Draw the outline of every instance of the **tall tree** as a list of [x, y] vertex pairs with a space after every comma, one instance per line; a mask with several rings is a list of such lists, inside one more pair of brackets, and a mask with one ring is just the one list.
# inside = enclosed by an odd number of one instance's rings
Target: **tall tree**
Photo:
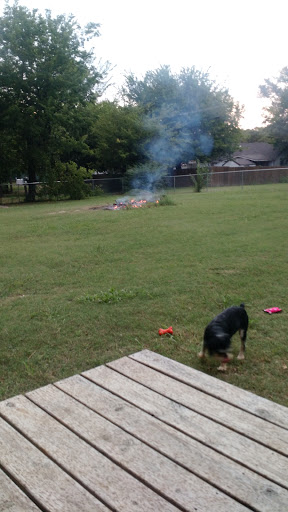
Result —
[[274, 140], [267, 126], [265, 127], [257, 127], [253, 129], [241, 129], [241, 142], [246, 142], [250, 143], [257, 142], [265, 142], [273, 144]]
[[275, 141], [275, 146], [281, 151], [283, 163], [288, 162], [288, 67], [284, 67], [277, 78], [273, 80], [269, 79], [266, 79], [264, 84], [260, 86], [260, 90], [261, 96], [270, 100], [270, 106], [265, 107], [266, 115], [265, 121], [270, 135], [272, 135]]
[[123, 174], [126, 172], [127, 168], [142, 162], [144, 157], [143, 145], [149, 134], [142, 121], [142, 117], [137, 107], [119, 105], [115, 102], [107, 101], [103, 101], [90, 106], [88, 110], [91, 122], [86, 141], [91, 151], [81, 165], [87, 165], [101, 171], [109, 171], [110, 173]]
[[[57, 164], [65, 153], [71, 152], [74, 146], [86, 148], [82, 135], [77, 128], [78, 114], [85, 104], [95, 101], [101, 92], [107, 72], [107, 68], [100, 70], [95, 69], [93, 50], [89, 51], [85, 50], [85, 39], [99, 35], [99, 25], [91, 23], [82, 31], [73, 16], [58, 16], [53, 19], [49, 10], [44, 17], [35, 9], [30, 11], [16, 2], [12, 7], [6, 4], [3, 17], [0, 18], [0, 106], [1, 112], [0, 131], [6, 142], [6, 171], [9, 159], [9, 140], [13, 150], [12, 154], [14, 165], [10, 168], [15, 169], [15, 157], [19, 166], [18, 172], [27, 175], [30, 183], [40, 179], [44, 179], [56, 170]], [[34, 200], [34, 187], [30, 186], [30, 199]]]
[[132, 74], [127, 76], [121, 95], [128, 104], [138, 105], [154, 130], [154, 136], [147, 147], [147, 152], [152, 160], [162, 165], [173, 166], [180, 162], [195, 159], [202, 161], [210, 161], [232, 153], [238, 142], [239, 136], [239, 122], [241, 115], [241, 109], [237, 103], [233, 101], [227, 90], [219, 87], [206, 73], [196, 70], [195, 67], [184, 69], [178, 74], [173, 74], [169, 66], [163, 66], [156, 70], [147, 72], [143, 79], [138, 79]]

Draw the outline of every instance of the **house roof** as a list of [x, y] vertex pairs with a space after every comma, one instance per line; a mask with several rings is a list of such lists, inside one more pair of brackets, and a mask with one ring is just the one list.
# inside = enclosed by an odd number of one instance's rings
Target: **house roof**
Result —
[[238, 167], [242, 167], [270, 165], [275, 165], [276, 160], [279, 159], [279, 152], [275, 150], [272, 144], [264, 142], [244, 143], [244, 142], [239, 144], [239, 148], [231, 155], [229, 159], [214, 163], [214, 167], [231, 167], [233, 166]]
[[242, 157], [243, 156], [236, 156], [232, 158], [233, 161], [237, 163], [237, 165], [242, 166], [249, 166], [254, 164], [255, 166], [254, 160]]
[[[233, 153], [233, 160], [240, 158], [244, 160], [248, 160], [254, 162], [270, 162], [274, 161], [278, 156], [278, 152], [274, 149], [273, 145], [265, 142], [256, 142], [252, 143], [241, 143], [239, 149]], [[243, 165], [248, 165], [246, 164], [240, 164]]]

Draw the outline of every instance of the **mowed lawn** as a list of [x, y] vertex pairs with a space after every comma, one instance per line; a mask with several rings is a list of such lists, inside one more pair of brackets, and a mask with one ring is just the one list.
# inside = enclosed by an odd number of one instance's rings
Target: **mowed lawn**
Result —
[[[195, 194], [190, 188], [168, 193], [173, 205], [115, 211], [92, 208], [104, 204], [113, 203], [114, 197], [105, 196], [79, 201], [23, 205], [0, 208], [0, 265], [1, 279], [0, 302], [1, 325], [0, 366], [0, 399], [16, 395], [146, 348], [159, 353], [287, 406], [288, 400], [287, 278], [288, 274], [288, 184], [211, 189]], [[216, 359], [202, 361], [197, 358], [206, 324], [223, 309], [245, 301], [250, 320], [245, 362], [233, 360], [226, 374], [219, 374]], [[284, 310], [281, 314], [268, 315], [262, 310], [276, 305]], [[158, 336], [158, 329], [173, 326], [174, 335]], [[233, 349], [236, 357], [240, 345], [238, 333], [233, 339]]]

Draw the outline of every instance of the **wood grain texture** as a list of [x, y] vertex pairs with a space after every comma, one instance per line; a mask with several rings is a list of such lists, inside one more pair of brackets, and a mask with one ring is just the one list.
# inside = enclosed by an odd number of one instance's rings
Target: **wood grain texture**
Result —
[[263, 444], [284, 455], [288, 456], [288, 430], [282, 428], [254, 415], [204, 393], [190, 386], [158, 372], [127, 357], [108, 364], [109, 367], [151, 389], [157, 393], [177, 402], [200, 414], [256, 441]]
[[151, 351], [147, 350], [143, 350], [129, 356], [129, 357], [150, 367], [208, 394], [237, 407], [258, 416], [263, 419], [287, 429], [288, 429], [288, 408], [230, 384], [185, 365]]
[[175, 511], [175, 508], [155, 493], [92, 447], [25, 397], [19, 396], [9, 399], [9, 408], [5, 402], [0, 403], [1, 414], [18, 429], [51, 458], [55, 462], [59, 464], [76, 480], [81, 483], [92, 493], [105, 502], [107, 506], [125, 512], [135, 511], [139, 512], [154, 511], [164, 506], [169, 511]]
[[13, 478], [40, 506], [42, 505], [52, 512], [79, 512], [79, 510], [103, 512], [108, 509], [103, 505], [85, 489], [54, 463], [43, 453], [27, 440], [4, 420], [0, 417], [0, 464]]
[[[29, 393], [29, 398], [43, 407], [52, 415], [63, 420], [62, 412], [65, 408], [65, 424], [75, 432], [76, 432], [114, 460], [124, 468], [131, 471], [136, 476], [153, 488], [157, 488], [160, 493], [178, 505], [189, 510], [196, 506], [198, 511], [204, 510], [218, 502], [219, 510], [233, 506], [231, 499], [221, 495], [218, 490], [201, 480], [192, 473], [179, 465], [172, 460], [160, 454], [158, 450], [153, 449], [137, 438], [137, 431], [133, 433], [135, 437], [92, 411], [69, 396], [54, 387], [50, 386], [45, 389]], [[147, 441], [154, 433], [153, 429], [146, 424]], [[101, 394], [96, 401], [101, 402]], [[69, 387], [65, 386], [66, 391], [69, 392]], [[205, 476], [209, 479], [208, 470]], [[118, 408], [122, 406], [118, 400]], [[127, 416], [125, 410], [122, 416]], [[238, 511], [239, 506], [235, 505]], [[261, 482], [257, 482], [261, 487]], [[243, 494], [243, 498], [247, 497]]]
[[39, 512], [40, 510], [17, 486], [4, 472], [0, 470], [0, 512]]
[[[138, 448], [137, 439], [170, 458], [197, 475], [242, 502], [262, 512], [281, 511], [285, 510], [288, 495], [288, 491], [231, 460], [225, 456], [198, 442], [141, 410], [91, 382], [78, 376], [75, 376], [55, 384], [61, 389], [81, 402], [79, 410], [79, 414], [73, 405], [64, 408], [69, 412], [69, 420], [65, 415], [65, 421], [73, 422], [73, 427], [83, 434], [83, 430], [87, 428], [87, 436], [93, 439], [93, 431], [97, 431], [94, 423], [97, 419], [85, 414], [85, 427], [78, 422], [77, 428], [77, 416], [81, 418], [87, 408], [84, 404], [100, 414], [112, 422], [111, 426], [117, 425], [123, 429], [123, 448], [117, 433], [117, 447], [125, 453], [129, 445], [129, 456], [133, 459]], [[112, 452], [114, 436], [110, 428], [110, 434], [107, 439], [104, 433], [103, 437]], [[59, 399], [45, 401], [45, 407], [49, 407], [49, 411], [55, 413], [55, 405], [51, 402], [58, 403]], [[37, 391], [28, 395], [34, 400], [43, 404], [43, 398]], [[125, 432], [135, 436], [135, 440], [126, 441]], [[61, 407], [57, 414], [61, 415]], [[166, 478], [165, 471], [162, 478]], [[243, 450], [247, 449], [244, 443]], [[104, 432], [109, 432], [105, 427]], [[153, 460], [149, 454], [149, 460]]]
[[[230, 428], [231, 422], [235, 423], [234, 419], [225, 413], [228, 428], [203, 416], [181, 404], [183, 397], [179, 394], [178, 401], [174, 401], [118, 373], [107, 367], [102, 366], [83, 373], [87, 377], [110, 392], [117, 395], [132, 404], [172, 426], [220, 452], [243, 464], [258, 473], [285, 487], [288, 486], [287, 476], [288, 470], [288, 458], [234, 431]], [[135, 373], [136, 378], [140, 379], [140, 374]], [[276, 463], [271, 465], [271, 457]]]
[[246, 512], [287, 512], [288, 494], [288, 409], [268, 401], [154, 353], [144, 350], [60, 381], [19, 396], [0, 402], [0, 512], [35, 512], [39, 510], [47, 512], [99, 512], [109, 511], [120, 512], [179, 512]]

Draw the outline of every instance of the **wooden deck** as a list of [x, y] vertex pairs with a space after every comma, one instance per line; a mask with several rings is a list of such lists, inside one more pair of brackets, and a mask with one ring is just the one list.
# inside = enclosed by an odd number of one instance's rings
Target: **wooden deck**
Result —
[[288, 512], [288, 409], [150, 351], [144, 350], [140, 352], [22, 395], [0, 402], [0, 511], [18, 512], [51, 511], [84, 512], [88, 511], [155, 512], [191, 511], [204, 512], [242, 512], [250, 510], [262, 512]]

